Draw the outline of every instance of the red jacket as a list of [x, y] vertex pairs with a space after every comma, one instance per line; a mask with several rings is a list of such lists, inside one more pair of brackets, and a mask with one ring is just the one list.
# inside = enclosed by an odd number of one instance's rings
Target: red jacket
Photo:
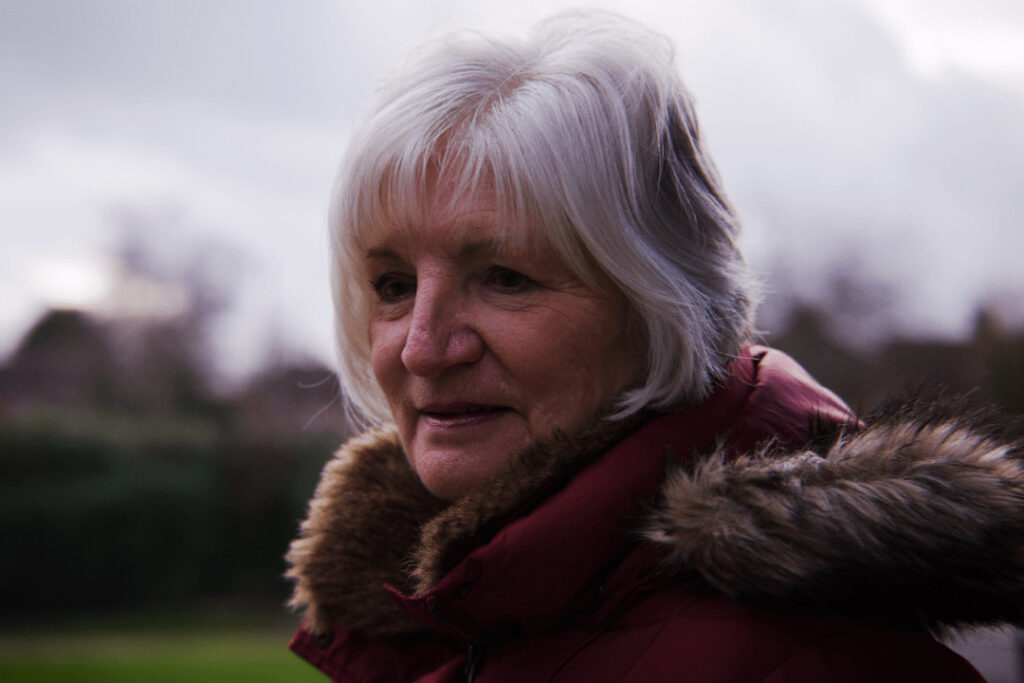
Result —
[[[1014, 616], [1003, 589], [1018, 582], [1019, 558], [1007, 575], [980, 577], [962, 533], [979, 545], [1002, 519], [989, 495], [1010, 470], [1004, 446], [982, 431], [953, 438], [963, 425], [907, 412], [858, 431], [846, 406], [782, 353], [752, 346], [713, 395], [698, 406], [626, 424], [601, 423], [579, 437], [557, 437], [526, 452], [486, 489], [450, 505], [430, 496], [410, 470], [393, 433], [377, 432], [350, 442], [326, 468], [301, 534], [289, 553], [296, 605], [307, 608], [303, 627], [291, 642], [294, 650], [336, 681], [637, 681], [733, 682], [982, 680], [969, 664], [932, 638], [926, 629]], [[1015, 545], [986, 558], [998, 562], [1020, 553], [1018, 528]], [[967, 465], [973, 476], [958, 480]], [[816, 450], [802, 450], [813, 437]]]

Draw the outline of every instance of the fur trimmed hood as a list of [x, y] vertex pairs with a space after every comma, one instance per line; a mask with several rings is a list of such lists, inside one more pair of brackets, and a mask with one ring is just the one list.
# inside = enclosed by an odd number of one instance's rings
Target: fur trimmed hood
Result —
[[647, 524], [646, 537], [668, 549], [667, 563], [696, 571], [715, 588], [734, 598], [805, 605], [862, 616], [913, 615], [931, 629], [1024, 622], [1024, 443], [1006, 419], [988, 411], [963, 412], [963, 405], [948, 403], [910, 403], [883, 411], [857, 432], [840, 431], [832, 441], [801, 451], [786, 450], [770, 444], [734, 459], [720, 451], [701, 461], [694, 470], [678, 469], [665, 479], [663, 503]]
[[[637, 508], [646, 511], [646, 521], [634, 518], [632, 538], [662, 556], [657, 574], [663, 582], [698, 577], [726, 595], [745, 600], [806, 606], [888, 620], [916, 618], [931, 628], [1021, 622], [1024, 612], [1024, 445], [1001, 421], [986, 413], [961, 414], [955, 404], [921, 403], [886, 411], [860, 429], [835, 428], [830, 436], [804, 448], [785, 448], [775, 440], [738, 455], [725, 444], [705, 457], [667, 458], [661, 482]], [[305, 609], [307, 628], [323, 632], [337, 622], [369, 635], [399, 635], [426, 629], [381, 588], [382, 583], [415, 597], [430, 593], [453, 567], [515, 520], [521, 519], [646, 420], [639, 416], [626, 424], [600, 423], [575, 438], [559, 436], [521, 452], [490, 488], [449, 505], [428, 493], [410, 469], [393, 432], [373, 432], [349, 442], [326, 467], [299, 537], [287, 555], [295, 590], [290, 605]]]

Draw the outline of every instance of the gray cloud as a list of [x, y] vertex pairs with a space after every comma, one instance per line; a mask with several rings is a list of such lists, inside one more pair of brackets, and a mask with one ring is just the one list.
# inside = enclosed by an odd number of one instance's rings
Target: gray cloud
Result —
[[[325, 197], [339, 153], [371, 94], [373, 78], [422, 37], [461, 24], [527, 24], [549, 12], [538, 3], [445, 1], [356, 3], [308, 0], [293, 2], [222, 0], [214, 3], [116, 0], [6, 0], [0, 7], [0, 174], [17, 190], [0, 196], [0, 224], [5, 225], [5, 254], [0, 255], [0, 270], [13, 274], [18, 263], [63, 249], [103, 248], [110, 240], [109, 207], [126, 204], [181, 206], [195, 231], [208, 231], [247, 250], [255, 266], [244, 295], [267, 303], [298, 342], [324, 353], [330, 344], [322, 222]], [[1015, 259], [1024, 239], [1020, 187], [1024, 186], [1024, 92], [964, 71], [929, 79], [912, 69], [898, 35], [860, 2], [742, 0], [620, 3], [603, 2], [653, 24], [676, 39], [683, 76], [695, 93], [715, 158], [748, 225], [748, 244], [755, 263], [766, 268], [784, 257], [796, 286], [815, 287], [834, 252], [857, 250], [859, 262], [906, 290], [908, 325], [950, 331], [964, 324], [973, 299], [992, 288], [1024, 287]], [[1022, 17], [990, 3], [992, 15], [1020, 22]], [[9, 293], [26, 285], [7, 274], [0, 288]]]

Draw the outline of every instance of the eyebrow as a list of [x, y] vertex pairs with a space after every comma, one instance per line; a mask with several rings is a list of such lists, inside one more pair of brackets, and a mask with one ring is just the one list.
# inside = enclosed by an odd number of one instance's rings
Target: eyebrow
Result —
[[392, 250], [384, 248], [371, 248], [366, 251], [366, 257], [373, 259], [389, 260], [396, 261], [400, 260], [399, 256]]
[[496, 250], [508, 243], [508, 240], [496, 237], [487, 239], [470, 241], [461, 246], [458, 253], [459, 257], [468, 257], [476, 255], [482, 252], [487, 252]]
[[[483, 252], [494, 251], [509, 241], [503, 238], [488, 238], [490, 239], [474, 240], [465, 243], [458, 249], [458, 257], [471, 257]], [[366, 255], [368, 258], [394, 261], [399, 261], [403, 259], [392, 249], [381, 247], [373, 247], [366, 250]]]

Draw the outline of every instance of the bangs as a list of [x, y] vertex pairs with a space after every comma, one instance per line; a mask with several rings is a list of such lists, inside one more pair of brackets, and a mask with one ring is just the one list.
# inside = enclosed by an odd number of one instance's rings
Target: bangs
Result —
[[493, 201], [502, 237], [544, 240], [554, 247], [577, 277], [595, 288], [602, 282], [572, 220], [574, 212], [565, 209], [567, 181], [563, 165], [555, 158], [559, 150], [534, 129], [540, 121], [516, 115], [506, 100], [504, 107], [492, 102], [485, 116], [465, 117], [453, 129], [414, 127], [386, 141], [378, 131], [365, 137], [378, 143], [352, 155], [339, 180], [345, 187], [334, 196], [342, 202], [331, 221], [351, 258], [357, 259], [377, 235], [397, 230], [412, 230], [425, 222], [429, 211], [455, 214], [460, 204], [480, 192], [487, 192]]
[[419, 137], [422, 131], [411, 131], [406, 135], [394, 141], [384, 150], [367, 150], [366, 158], [353, 160], [358, 170], [350, 174], [348, 186], [345, 190], [349, 204], [341, 225], [354, 246], [363, 251], [375, 235], [395, 230], [408, 230], [424, 223], [430, 212], [455, 213], [460, 204], [479, 192], [486, 191], [493, 195], [500, 226], [514, 232], [525, 229], [528, 222], [518, 196], [505, 191], [507, 184], [497, 180], [501, 175], [493, 170], [501, 165], [478, 150], [472, 150], [459, 133], [447, 132], [431, 136], [428, 143]]

